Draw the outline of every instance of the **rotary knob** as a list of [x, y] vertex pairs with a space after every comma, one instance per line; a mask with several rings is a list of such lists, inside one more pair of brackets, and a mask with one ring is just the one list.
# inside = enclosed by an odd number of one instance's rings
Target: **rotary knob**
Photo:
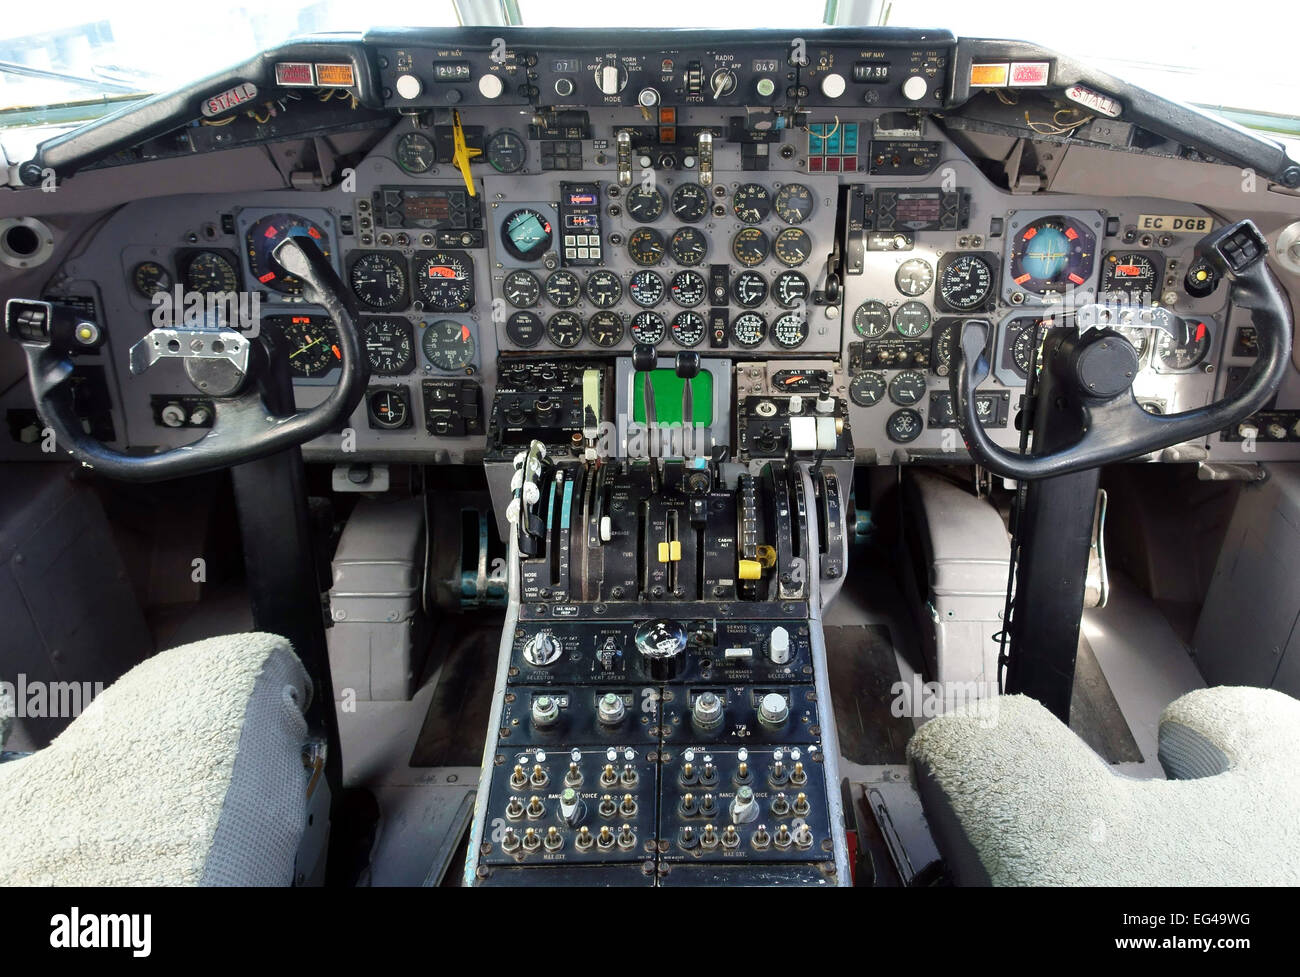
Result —
[[532, 721], [535, 728], [545, 729], [554, 725], [559, 717], [559, 706], [555, 697], [543, 695], [535, 698], [532, 703]]
[[671, 681], [680, 670], [681, 658], [687, 642], [686, 630], [681, 623], [662, 619], [643, 622], [635, 632], [635, 643], [638, 651], [645, 660], [651, 677], [660, 681]]
[[626, 713], [626, 708], [622, 697], [611, 691], [600, 698], [598, 705], [598, 719], [602, 724], [615, 725], [622, 721]]
[[595, 68], [594, 79], [597, 87], [603, 95], [610, 96], [619, 94], [627, 84], [627, 72], [616, 59], [605, 59]]
[[692, 720], [697, 729], [704, 730], [711, 730], [717, 728], [722, 722], [724, 713], [723, 704], [718, 695], [711, 691], [707, 691], [700, 694], [696, 699], [692, 708]]
[[540, 632], [528, 640], [523, 649], [523, 657], [531, 665], [542, 667], [549, 665], [560, 657], [562, 650], [560, 643], [548, 632]]
[[784, 724], [789, 715], [789, 708], [785, 697], [777, 693], [769, 693], [761, 700], [758, 712], [760, 722], [769, 726], [779, 726]]

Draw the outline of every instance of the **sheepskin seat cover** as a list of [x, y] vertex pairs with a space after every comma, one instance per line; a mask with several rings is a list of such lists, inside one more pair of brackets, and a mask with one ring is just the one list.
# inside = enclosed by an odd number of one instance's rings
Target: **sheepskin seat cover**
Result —
[[0, 767], [0, 882], [12, 885], [281, 885], [291, 883], [295, 853], [304, 828], [308, 772], [301, 757], [308, 731], [303, 714], [310, 688], [305, 671], [285, 639], [268, 633], [245, 633], [210, 639], [163, 652], [138, 665], [107, 689], [46, 748]]
[[1117, 774], [1039, 702], [1024, 696], [1002, 696], [981, 708], [979, 703], [924, 724], [908, 743], [909, 765], [935, 838], [958, 883], [1006, 885], [1300, 885], [1300, 702], [1279, 692], [1257, 688], [1221, 687], [1193, 691], [1167, 706], [1159, 725], [1159, 758], [1169, 780], [1137, 780]]

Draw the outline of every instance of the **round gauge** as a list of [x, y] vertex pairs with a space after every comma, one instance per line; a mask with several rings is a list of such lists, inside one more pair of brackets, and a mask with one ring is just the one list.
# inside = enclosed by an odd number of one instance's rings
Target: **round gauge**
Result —
[[939, 275], [937, 295], [950, 311], [967, 312], [985, 307], [993, 290], [994, 272], [987, 260], [976, 254], [960, 254], [944, 263]]
[[1199, 365], [1206, 357], [1209, 351], [1211, 339], [1210, 331], [1205, 322], [1193, 319], [1183, 319], [1175, 331], [1179, 334], [1176, 338], [1161, 330], [1155, 348], [1160, 363], [1166, 370], [1179, 371], [1189, 370]]
[[681, 265], [693, 266], [701, 264], [706, 258], [708, 251], [708, 238], [699, 229], [692, 227], [681, 227], [671, 237], [669, 245], [670, 251], [674, 260]]
[[799, 347], [809, 336], [809, 327], [806, 317], [800, 313], [790, 312], [782, 315], [776, 319], [772, 326], [772, 337], [775, 344], [783, 349], [793, 349]]
[[900, 406], [911, 406], [919, 402], [926, 392], [927, 382], [925, 374], [919, 371], [911, 370], [898, 373], [888, 382], [888, 394], [891, 401]]
[[639, 223], [652, 223], [662, 215], [665, 205], [663, 195], [657, 188], [639, 185], [627, 191], [625, 198], [625, 207], [629, 216]]
[[906, 338], [917, 338], [923, 335], [929, 328], [931, 324], [931, 315], [928, 309], [923, 303], [916, 301], [910, 301], [902, 304], [894, 311], [893, 322], [895, 330], [898, 334]]
[[402, 375], [410, 372], [413, 366], [413, 342], [411, 325], [406, 319], [393, 317], [367, 317], [363, 324], [362, 341], [371, 370], [375, 373], [385, 375]]
[[769, 240], [766, 235], [761, 229], [753, 227], [746, 227], [737, 232], [733, 238], [731, 248], [733, 256], [742, 266], [753, 267], [762, 263], [767, 258], [770, 248]]
[[767, 330], [767, 321], [760, 313], [754, 312], [739, 313], [732, 323], [732, 336], [739, 345], [749, 348], [757, 346], [766, 338]]
[[395, 160], [400, 168], [409, 174], [420, 174], [426, 172], [434, 166], [437, 160], [436, 150], [430, 139], [420, 133], [410, 132], [400, 137], [395, 143]]
[[666, 332], [666, 326], [663, 317], [653, 311], [643, 311], [636, 314], [631, 320], [630, 331], [634, 342], [652, 345], [656, 345], [664, 339]]
[[693, 347], [697, 345], [703, 340], [706, 329], [706, 323], [704, 317], [698, 313], [691, 311], [681, 311], [672, 319], [671, 330], [672, 337], [677, 344], [684, 347]]
[[707, 214], [709, 207], [709, 199], [708, 192], [698, 184], [688, 183], [678, 186], [673, 192], [670, 203], [670, 208], [674, 217], [686, 223], [695, 223], [699, 221]]
[[330, 244], [325, 232], [312, 221], [294, 214], [280, 213], [264, 217], [255, 222], [246, 234], [246, 246], [250, 269], [255, 279], [264, 286], [282, 294], [297, 295], [302, 293], [302, 283], [283, 268], [272, 256], [273, 251], [286, 237], [303, 236], [310, 238], [325, 257], [330, 259]]
[[212, 251], [199, 251], [190, 257], [182, 277], [185, 289], [207, 295], [237, 291], [238, 281], [234, 264], [223, 254]]
[[890, 311], [883, 303], [875, 300], [870, 300], [861, 304], [855, 311], [853, 317], [853, 327], [856, 333], [863, 338], [874, 339], [883, 336], [889, 328], [891, 321]]
[[761, 273], [754, 271], [744, 271], [737, 275], [732, 284], [732, 295], [737, 303], [746, 308], [753, 308], [759, 306], [766, 300], [768, 293], [768, 286], [766, 280]]
[[404, 260], [391, 252], [364, 252], [352, 262], [349, 274], [349, 282], [353, 292], [359, 301], [371, 308], [384, 310], [393, 309], [405, 303], [407, 291], [407, 273]]
[[582, 294], [582, 284], [577, 275], [570, 271], [564, 270], [557, 270], [548, 277], [545, 283], [544, 289], [546, 297], [551, 304], [559, 308], [569, 308], [575, 305], [580, 301]]
[[1106, 255], [1102, 264], [1102, 276], [1100, 290], [1106, 293], [1120, 293], [1131, 297], [1133, 301], [1140, 301], [1145, 295], [1149, 302], [1150, 297], [1157, 294], [1163, 274], [1156, 264], [1159, 258], [1140, 252], [1111, 252]]
[[375, 426], [384, 429], [398, 429], [406, 427], [410, 421], [408, 402], [404, 391], [392, 388], [385, 388], [369, 392], [367, 402], [369, 415]]
[[506, 336], [513, 345], [522, 348], [533, 348], [540, 342], [545, 330], [543, 322], [539, 316], [529, 311], [518, 311], [511, 315], [506, 323]]
[[598, 347], [607, 348], [613, 347], [622, 341], [624, 333], [624, 324], [622, 319], [618, 314], [608, 311], [598, 311], [589, 318], [587, 325], [587, 333], [592, 343]]
[[773, 244], [773, 253], [779, 262], [789, 267], [796, 267], [806, 262], [811, 255], [812, 247], [812, 241], [807, 232], [800, 228], [791, 227], [783, 230], [777, 235]]
[[653, 271], [643, 270], [633, 274], [629, 280], [628, 292], [630, 297], [635, 304], [644, 308], [651, 308], [659, 304], [664, 298], [666, 287], [663, 277]]
[[472, 262], [461, 252], [426, 252], [416, 254], [413, 259], [415, 275], [415, 289], [417, 296], [426, 308], [437, 311], [453, 311], [466, 310], [473, 305], [474, 280]]
[[321, 377], [339, 366], [342, 358], [337, 329], [329, 319], [323, 316], [293, 315], [278, 318], [276, 323], [287, 347], [290, 370], [294, 376], [306, 378]]
[[618, 303], [622, 296], [623, 290], [622, 283], [618, 275], [610, 271], [601, 269], [593, 272], [588, 276], [585, 285], [585, 292], [588, 299], [596, 308], [607, 309], [612, 307]]
[[547, 323], [547, 335], [553, 344], [562, 348], [570, 348], [575, 346], [581, 341], [583, 334], [583, 325], [581, 317], [574, 312], [562, 311], [551, 316]]
[[814, 208], [814, 199], [811, 189], [801, 184], [792, 183], [782, 186], [776, 194], [774, 205], [778, 217], [790, 225], [803, 223], [812, 213]]
[[848, 394], [853, 403], [862, 407], [870, 407], [880, 401], [886, 392], [885, 374], [877, 371], [869, 371], [857, 375], [850, 384]]
[[801, 303], [806, 303], [810, 293], [810, 286], [808, 280], [802, 273], [795, 271], [786, 271], [778, 275], [772, 286], [772, 293], [776, 301], [784, 308], [793, 308]]
[[918, 296], [926, 292], [934, 282], [934, 271], [931, 265], [923, 259], [915, 258], [905, 261], [898, 267], [895, 278], [896, 288], [901, 294], [912, 297]]
[[628, 237], [627, 246], [629, 256], [637, 265], [648, 266], [657, 265], [662, 259], [666, 249], [663, 237], [658, 231], [651, 228], [639, 228]]
[[[1012, 368], [1021, 378], [1027, 378], [1036, 358], [1035, 331], [1039, 345], [1045, 337], [1050, 324], [1033, 316], [1015, 318], [1007, 324], [1006, 329], [1011, 354]], [[1043, 324], [1042, 328], [1034, 329], [1041, 321]]]
[[1134, 348], [1140, 360], [1146, 353], [1150, 344], [1150, 330], [1139, 327], [1125, 326], [1116, 328], [1117, 332], [1126, 338]]
[[749, 183], [741, 186], [734, 192], [732, 204], [733, 213], [738, 219], [747, 224], [756, 224], [767, 218], [772, 208], [772, 196], [766, 188], [757, 184]]
[[508, 253], [519, 261], [532, 262], [539, 260], [551, 247], [552, 239], [552, 226], [548, 218], [540, 212], [531, 208], [521, 208], [513, 211], [503, 220], [501, 227], [501, 237], [502, 243]]
[[172, 281], [168, 272], [159, 264], [153, 261], [144, 261], [137, 264], [132, 271], [132, 285], [138, 294], [147, 299], [152, 299], [153, 295], [170, 290], [172, 286]]
[[699, 305], [704, 299], [706, 288], [706, 283], [702, 275], [693, 271], [681, 271], [674, 275], [670, 283], [670, 291], [673, 299], [678, 305], [689, 308]]
[[934, 372], [941, 377], [948, 376], [951, 371], [952, 360], [954, 347], [959, 338], [959, 323], [951, 320], [936, 327], [933, 341], [931, 361]]
[[499, 173], [514, 173], [522, 170], [527, 158], [527, 144], [516, 132], [502, 129], [492, 134], [488, 140], [484, 149], [485, 158]]
[[1035, 220], [1015, 235], [1010, 247], [1008, 273], [1014, 284], [1025, 291], [1037, 294], [1059, 293], [1071, 288], [1085, 285], [1093, 271], [1095, 259], [1095, 235], [1085, 224], [1069, 216], [1050, 216]]
[[[470, 326], [451, 320], [437, 320], [425, 328], [421, 338], [421, 347], [425, 357], [434, 367], [444, 370], [461, 370], [472, 363], [475, 352], [475, 343]], [[515, 313], [525, 315], [531, 313]]]
[[540, 299], [541, 293], [541, 286], [537, 278], [530, 272], [522, 270], [517, 270], [507, 275], [503, 284], [503, 296], [512, 307], [523, 309], [535, 306]]
[[923, 431], [923, 417], [916, 411], [909, 408], [902, 408], [891, 414], [886, 423], [886, 436], [895, 443], [908, 443], [916, 439]]

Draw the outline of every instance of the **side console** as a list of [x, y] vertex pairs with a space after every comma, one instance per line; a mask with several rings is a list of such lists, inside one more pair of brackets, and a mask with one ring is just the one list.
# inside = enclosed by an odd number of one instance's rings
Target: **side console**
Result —
[[511, 599], [465, 881], [475, 885], [849, 884], [834, 735], [818, 606], [820, 495], [839, 484], [831, 472], [776, 460], [745, 465], [703, 460], [555, 461], [537, 441], [516, 457], [511, 500]]

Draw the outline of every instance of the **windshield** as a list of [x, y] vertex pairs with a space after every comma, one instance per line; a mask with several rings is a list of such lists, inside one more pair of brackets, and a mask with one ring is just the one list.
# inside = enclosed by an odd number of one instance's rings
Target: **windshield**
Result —
[[[960, 36], [1011, 38], [1034, 41], [1171, 98], [1231, 112], [1239, 121], [1282, 132], [1295, 132], [1300, 80], [1290, 62], [1291, 31], [1271, 21], [1282, 8], [1250, 0], [1227, 7], [1217, 0], [1096, 6], [1088, 12], [1069, 4], [979, 3], [963, 0], [661, 0], [651, 4], [612, 4], [605, 0], [506, 0], [500, 8], [524, 25], [580, 27], [704, 27], [793, 29], [829, 23], [859, 23], [948, 29]], [[494, 5], [440, 0], [415, 5], [405, 0], [291, 0], [253, 6], [221, 0], [169, 5], [164, 13], [137, 0], [66, 0], [56, 5], [19, 5], [0, 23], [0, 112], [8, 109], [8, 124], [58, 124], [96, 117], [130, 98], [179, 87], [295, 36], [312, 32], [362, 31], [382, 26], [449, 27], [459, 24], [458, 10], [488, 9]]]

